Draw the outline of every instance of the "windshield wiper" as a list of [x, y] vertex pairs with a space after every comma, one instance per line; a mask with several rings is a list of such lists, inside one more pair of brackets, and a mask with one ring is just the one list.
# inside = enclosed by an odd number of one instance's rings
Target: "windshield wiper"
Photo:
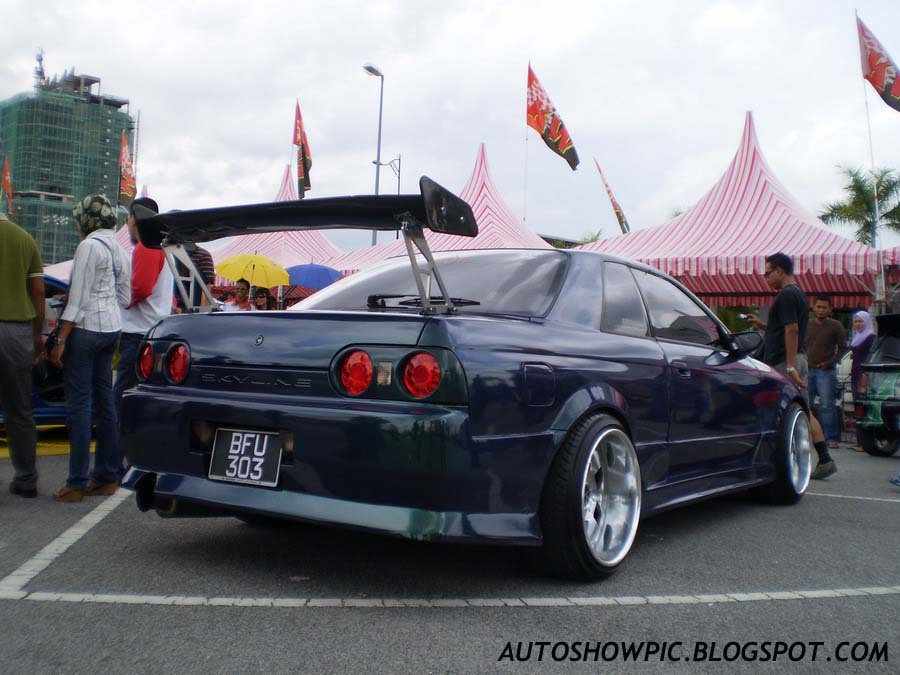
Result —
[[[476, 306], [481, 304], [479, 301], [468, 299], [454, 297], [450, 297], [449, 300], [454, 306]], [[399, 301], [397, 305], [404, 306], [421, 307], [423, 303], [421, 297], [416, 297], [408, 300]], [[428, 301], [435, 302], [441, 302], [445, 300], [444, 296], [430, 296]]]
[[[395, 303], [399, 306], [410, 307], [422, 307], [422, 299], [412, 294], [374, 294], [368, 296], [366, 304], [368, 308], [377, 309], [387, 308], [386, 300], [402, 298], [408, 298]], [[451, 297], [449, 300], [454, 306], [473, 306], [482, 304], [478, 301], [469, 299]], [[444, 301], [444, 296], [431, 296], [428, 301], [435, 302], [440, 302]]]
[[385, 300], [388, 299], [405, 298], [410, 296], [410, 294], [375, 294], [367, 296], [366, 304], [368, 308], [386, 308]]

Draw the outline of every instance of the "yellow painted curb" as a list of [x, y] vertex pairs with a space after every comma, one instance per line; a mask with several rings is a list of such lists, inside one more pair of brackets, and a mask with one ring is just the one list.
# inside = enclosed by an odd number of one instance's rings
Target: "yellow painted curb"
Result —
[[[68, 455], [70, 447], [69, 442], [67, 438], [63, 438], [51, 440], [50, 439], [42, 440], [39, 432], [54, 429], [60, 429], [65, 427], [51, 426], [37, 426], [39, 433], [36, 449], [36, 455], [39, 457]], [[10, 459], [8, 439], [4, 436], [0, 436], [0, 459]], [[95, 442], [91, 441], [91, 451], [93, 454], [95, 447]]]

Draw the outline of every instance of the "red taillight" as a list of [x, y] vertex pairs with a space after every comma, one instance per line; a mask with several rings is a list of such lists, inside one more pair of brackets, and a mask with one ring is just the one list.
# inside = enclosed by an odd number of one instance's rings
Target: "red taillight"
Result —
[[169, 351], [167, 358], [166, 367], [168, 376], [171, 382], [175, 384], [180, 384], [187, 376], [189, 360], [188, 349], [183, 345], [178, 345]]
[[151, 375], [153, 364], [153, 358], [154, 356], [152, 347], [149, 343], [145, 343], [140, 349], [140, 351], [137, 366], [138, 374], [142, 380], [146, 380]]
[[421, 352], [414, 355], [408, 359], [403, 371], [403, 384], [408, 393], [415, 398], [424, 398], [434, 393], [440, 384], [441, 376], [441, 368], [436, 358], [428, 353]]
[[868, 377], [868, 373], [862, 373], [858, 381], [857, 393], [861, 395], [867, 393]]
[[372, 381], [374, 369], [370, 356], [364, 351], [356, 349], [343, 358], [339, 371], [341, 384], [347, 393], [354, 396], [361, 394], [368, 389]]

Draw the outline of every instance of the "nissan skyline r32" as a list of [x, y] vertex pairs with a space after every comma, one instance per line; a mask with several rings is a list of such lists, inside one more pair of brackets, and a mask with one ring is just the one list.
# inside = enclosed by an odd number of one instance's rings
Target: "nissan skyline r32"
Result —
[[138, 507], [165, 516], [230, 515], [249, 520], [274, 517], [341, 526], [423, 540], [530, 546], [549, 572], [569, 578], [594, 579], [615, 571], [631, 549], [641, 518], [698, 500], [751, 489], [775, 502], [794, 503], [802, 497], [811, 475], [811, 446], [806, 405], [797, 387], [749, 355], [761, 342], [757, 333], [732, 334], [700, 301], [676, 281], [646, 266], [596, 253], [556, 250], [453, 251], [432, 255], [422, 229], [474, 237], [478, 228], [469, 205], [423, 176], [420, 195], [334, 198], [138, 216], [141, 239], [192, 268], [181, 244], [241, 233], [340, 227], [402, 231], [409, 255], [341, 280], [301, 303], [299, 311], [230, 313], [211, 311], [166, 317], [147, 334], [139, 352], [139, 384], [125, 394], [121, 421], [130, 468], [123, 484], [137, 492]]

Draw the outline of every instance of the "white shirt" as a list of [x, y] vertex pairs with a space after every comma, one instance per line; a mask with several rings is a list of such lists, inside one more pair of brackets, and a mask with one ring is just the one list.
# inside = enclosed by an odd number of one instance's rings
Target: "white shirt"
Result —
[[174, 277], [168, 263], [164, 261], [156, 280], [151, 295], [132, 306], [122, 310], [122, 329], [124, 333], [144, 334], [148, 331], [162, 318], [171, 314], [174, 285]]
[[[115, 239], [115, 232], [111, 229], [99, 229], [88, 235], [77, 247], [73, 263], [67, 304], [61, 319], [75, 324], [77, 328], [98, 332], [116, 332], [121, 330], [122, 324], [120, 307], [126, 307], [130, 301], [130, 282], [131, 270], [129, 261]], [[94, 240], [102, 239], [103, 243]]]

